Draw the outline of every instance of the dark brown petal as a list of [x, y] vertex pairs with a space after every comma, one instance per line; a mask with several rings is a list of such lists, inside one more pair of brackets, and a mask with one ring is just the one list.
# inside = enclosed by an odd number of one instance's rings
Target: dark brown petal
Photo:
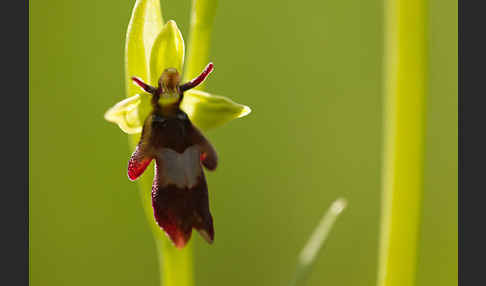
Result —
[[162, 186], [160, 178], [155, 178], [152, 189], [152, 204], [154, 211], [154, 216], [157, 223], [168, 235], [177, 248], [183, 248], [191, 238], [192, 228], [196, 228], [208, 242], [212, 243], [214, 239], [214, 231], [212, 219], [209, 209], [209, 205], [206, 181], [202, 173], [196, 185], [190, 188], [181, 188], [174, 185], [170, 185]]

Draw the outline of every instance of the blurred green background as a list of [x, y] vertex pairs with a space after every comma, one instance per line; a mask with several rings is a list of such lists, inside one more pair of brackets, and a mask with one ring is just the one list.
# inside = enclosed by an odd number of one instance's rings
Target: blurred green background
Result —
[[[379, 231], [382, 128], [383, 1], [260, 1], [220, 1], [216, 16], [211, 58], [216, 70], [208, 81], [207, 89], [250, 106], [254, 110], [248, 117], [234, 121], [207, 134], [219, 152], [221, 162], [218, 171], [208, 174], [211, 207], [215, 221], [216, 237], [214, 245], [208, 246], [198, 234], [194, 234], [196, 285], [286, 285], [292, 276], [298, 253], [321, 216], [335, 198], [345, 196], [350, 204], [337, 223], [309, 278], [308, 285], [375, 285]], [[30, 285], [158, 285], [158, 269], [153, 240], [143, 213], [137, 184], [127, 180], [126, 167], [129, 156], [128, 139], [116, 125], [104, 121], [103, 112], [124, 97], [123, 66], [124, 37], [134, 0], [36, 1], [30, 3]], [[431, 0], [429, 5], [430, 65], [426, 147], [425, 187], [419, 258], [418, 285], [457, 285], [457, 0]], [[162, 0], [164, 20], [175, 19], [187, 40], [191, 1]]]

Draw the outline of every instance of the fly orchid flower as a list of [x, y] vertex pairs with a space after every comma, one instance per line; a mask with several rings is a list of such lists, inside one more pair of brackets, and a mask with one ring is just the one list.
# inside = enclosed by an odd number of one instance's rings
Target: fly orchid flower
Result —
[[[155, 163], [155, 172], [152, 188], [152, 206], [155, 219], [158, 225], [164, 230], [176, 247], [181, 248], [187, 245], [194, 227], [211, 244], [214, 238], [213, 223], [209, 208], [207, 186], [202, 166], [209, 170], [215, 170], [218, 161], [216, 151], [200, 131], [219, 126], [233, 119], [247, 115], [251, 111], [248, 107], [234, 102], [224, 97], [212, 95], [208, 93], [193, 89], [202, 83], [213, 70], [213, 64], [209, 63], [200, 75], [188, 82], [181, 84], [180, 73], [182, 69], [184, 57], [184, 42], [175, 21], [169, 21], [162, 28], [151, 44], [146, 39], [141, 39], [140, 46], [134, 46], [132, 50], [140, 49], [140, 59], [139, 68], [130, 68], [130, 61], [126, 70], [137, 72], [141, 74], [129, 74], [134, 84], [145, 92], [140, 92], [131, 86], [127, 88], [129, 97], [115, 105], [105, 113], [105, 120], [116, 123], [127, 134], [141, 134], [139, 142], [128, 163], [128, 177], [132, 180], [138, 179], [153, 159]], [[131, 25], [143, 25], [143, 23], [131, 23]]]
[[[195, 89], [191, 89], [184, 93], [184, 98], [181, 103], [180, 107], [197, 127], [203, 130], [211, 129], [222, 125], [233, 119], [243, 117], [251, 112], [249, 107], [234, 102], [226, 97], [214, 95]], [[164, 25], [150, 49], [145, 48], [151, 51], [149, 59], [145, 66], [139, 69], [138, 74], [130, 74], [127, 76], [141, 78], [156, 86], [160, 76], [165, 69], [170, 68], [175, 68], [180, 74], [184, 60], [184, 41], [175, 21], [171, 20]], [[119, 102], [105, 113], [106, 120], [117, 124], [125, 133], [132, 134], [138, 134], [142, 131], [143, 123], [151, 111], [151, 96], [150, 92], [141, 93], [133, 84], [126, 89], [128, 89], [129, 97]], [[127, 63], [128, 69], [130, 68], [130, 63]], [[141, 57], [140, 61], [145, 60]]]

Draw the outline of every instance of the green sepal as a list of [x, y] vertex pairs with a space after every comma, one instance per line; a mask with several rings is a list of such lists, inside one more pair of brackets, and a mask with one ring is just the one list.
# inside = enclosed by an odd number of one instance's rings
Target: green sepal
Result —
[[126, 133], [130, 134], [134, 134], [141, 133], [144, 121], [150, 113], [151, 107], [150, 103], [151, 95], [147, 94], [136, 94], [136, 95], [119, 102], [105, 113], [104, 117], [107, 121], [115, 123]]
[[158, 80], [162, 73], [167, 68], [176, 68], [181, 74], [184, 58], [184, 41], [181, 33], [176, 24], [172, 19], [165, 24], [155, 40], [151, 51], [150, 60], [150, 84], [157, 87]]
[[[189, 90], [184, 93], [184, 98], [181, 104], [181, 109], [185, 111], [194, 125], [203, 130], [208, 130], [222, 125], [234, 119], [245, 116], [252, 111], [249, 107], [235, 102], [226, 97], [214, 95], [201, 91], [194, 90]], [[107, 111], [104, 116], [106, 120], [117, 124], [125, 133], [132, 134], [136, 134], [141, 132], [144, 121], [149, 114], [151, 109], [150, 101], [151, 95], [143, 93], [144, 94], [137, 94], [118, 103]]]
[[180, 108], [185, 111], [194, 125], [203, 130], [208, 130], [222, 125], [234, 119], [245, 116], [251, 112], [251, 109], [247, 106], [235, 102], [228, 98], [222, 96], [212, 95], [206, 92], [195, 90], [189, 90], [184, 93], [184, 97]]

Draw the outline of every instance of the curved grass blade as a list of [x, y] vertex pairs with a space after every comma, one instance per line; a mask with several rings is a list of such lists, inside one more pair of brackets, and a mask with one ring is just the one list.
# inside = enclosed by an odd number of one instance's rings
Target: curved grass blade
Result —
[[324, 215], [310, 237], [307, 243], [301, 251], [298, 258], [298, 262], [294, 277], [290, 284], [291, 286], [304, 285], [313, 264], [316, 258], [323, 246], [336, 220], [341, 213], [347, 206], [347, 200], [340, 198], [333, 202], [333, 203]]

